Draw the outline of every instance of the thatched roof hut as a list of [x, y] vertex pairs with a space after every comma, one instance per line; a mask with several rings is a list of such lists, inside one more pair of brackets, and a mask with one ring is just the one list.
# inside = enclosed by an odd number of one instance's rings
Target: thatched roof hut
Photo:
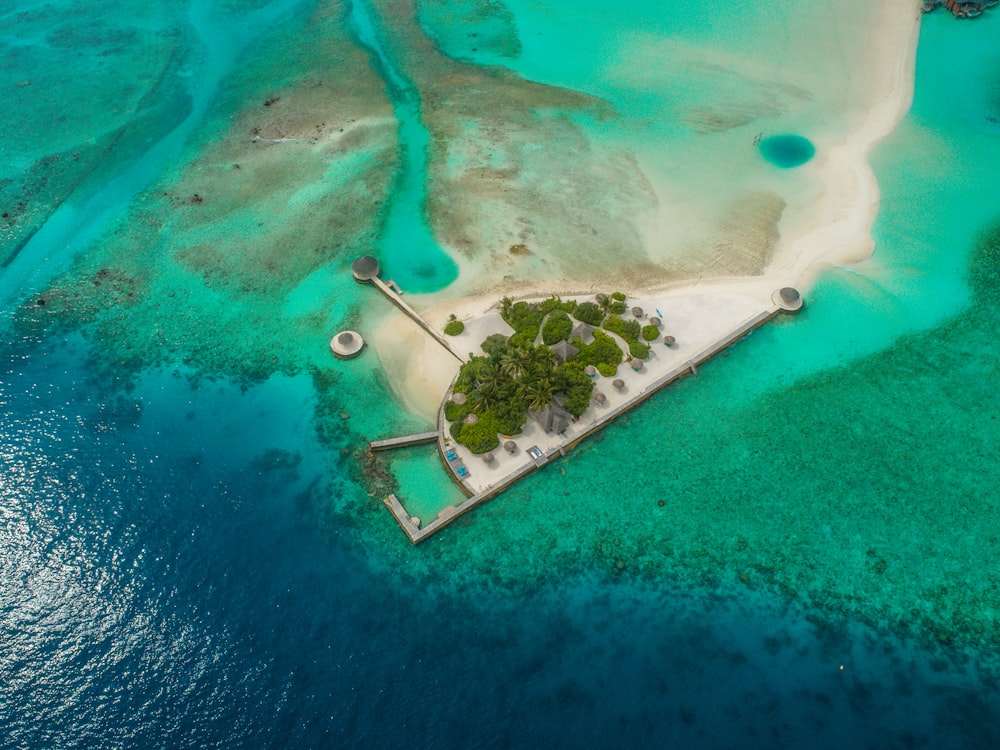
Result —
[[653, 316], [648, 319], [648, 324], [656, 327], [660, 327], [662, 323], [660, 317]]
[[616, 390], [621, 391], [625, 389], [625, 382], [621, 379], [615, 379], [612, 384]]
[[568, 340], [572, 341], [577, 338], [580, 338], [584, 344], [588, 344], [593, 343], [595, 327], [586, 323], [580, 322], [573, 328]]
[[458, 405], [463, 405], [467, 403], [467, 397], [465, 393], [459, 392], [454, 392], [452, 395], [450, 400], [454, 403]]
[[637, 372], [641, 370], [643, 366], [643, 361], [637, 357], [633, 357], [630, 362], [630, 365], [633, 370]]
[[596, 392], [593, 396], [594, 402], [600, 405], [605, 404], [607, 400], [606, 395], [600, 392]]
[[378, 260], [371, 256], [362, 256], [352, 263], [352, 272], [356, 281], [363, 283], [371, 283], [373, 279], [380, 275], [380, 266]]
[[517, 446], [515, 442], [511, 440], [507, 440], [504, 444], [504, 449], [507, 453], [512, 454], [516, 452]]
[[676, 340], [674, 336], [670, 335], [666, 335], [663, 339], [664, 344], [668, 347], [672, 347], [676, 344]]
[[330, 351], [337, 357], [341, 359], [349, 359], [357, 356], [363, 350], [365, 343], [359, 333], [347, 330], [339, 333], [330, 340]]
[[488, 452], [482, 456], [484, 463], [490, 464], [495, 461], [495, 457], [492, 452]]
[[564, 363], [571, 360], [578, 354], [580, 350], [568, 342], [564, 340], [555, 344], [550, 347], [553, 354], [560, 363]]
[[642, 319], [644, 316], [644, 310], [640, 307], [636, 306], [631, 309], [631, 312], [634, 318], [638, 319]]
[[463, 422], [466, 424], [476, 424], [479, 420], [478, 416], [473, 413], [469, 413], [464, 417]]
[[784, 311], [790, 313], [798, 312], [803, 307], [803, 301], [799, 292], [794, 287], [784, 287], [772, 294], [772, 299], [777, 306]]

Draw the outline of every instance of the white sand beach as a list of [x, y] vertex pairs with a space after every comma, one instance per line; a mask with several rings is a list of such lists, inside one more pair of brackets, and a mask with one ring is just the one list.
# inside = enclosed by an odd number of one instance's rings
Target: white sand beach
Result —
[[[539, 263], [540, 272], [521, 279], [504, 278], [495, 265], [481, 268], [460, 258], [461, 274], [459, 281], [439, 294], [406, 298], [439, 331], [452, 313], [468, 325], [459, 339], [474, 353], [491, 323], [481, 320], [506, 294], [517, 299], [543, 298], [552, 294], [582, 299], [599, 292], [624, 291], [631, 303], [654, 309], [659, 304], [705, 294], [742, 295], [765, 306], [775, 290], [790, 285], [806, 294], [820, 271], [829, 265], [855, 263], [869, 257], [874, 246], [870, 231], [879, 206], [879, 189], [867, 159], [870, 149], [897, 126], [912, 102], [915, 56], [920, 20], [920, 0], [889, 0], [880, 4], [865, 42], [866, 53], [849, 75], [861, 87], [867, 104], [856, 128], [840, 140], [817, 141], [817, 155], [804, 178], [806, 208], [787, 212], [778, 225], [779, 236], [768, 264], [759, 275], [739, 276], [723, 262], [715, 266], [716, 274], [686, 281], [663, 282], [662, 277], [651, 276], [648, 283], [619, 289], [610, 278], [573, 279], [557, 274], [547, 278], [542, 275], [546, 263]], [[372, 341], [392, 383], [408, 409], [434, 423], [439, 403], [457, 370], [457, 362], [401, 314], [393, 314], [385, 322]], [[608, 264], [614, 263], [614, 248], [609, 248]]]

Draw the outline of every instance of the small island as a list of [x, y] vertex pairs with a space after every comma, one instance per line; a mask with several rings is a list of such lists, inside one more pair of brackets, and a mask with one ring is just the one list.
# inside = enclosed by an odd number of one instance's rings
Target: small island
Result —
[[700, 365], [781, 313], [799, 312], [803, 302], [797, 290], [787, 286], [769, 293], [734, 282], [674, 288], [642, 294], [600, 293], [584, 299], [555, 296], [517, 300], [505, 297], [486, 311], [461, 320], [449, 314], [444, 335], [401, 298], [399, 288], [374, 276], [360, 279], [361, 283], [372, 283], [442, 348], [434, 348], [437, 357], [462, 361], [439, 406], [436, 431], [375, 441], [368, 446], [373, 452], [434, 441], [445, 470], [467, 499], [444, 508], [428, 523], [407, 511], [405, 498], [390, 494], [384, 501], [412, 543], [418, 543], [454, 520], [570, 450], [681, 377], [697, 373]]

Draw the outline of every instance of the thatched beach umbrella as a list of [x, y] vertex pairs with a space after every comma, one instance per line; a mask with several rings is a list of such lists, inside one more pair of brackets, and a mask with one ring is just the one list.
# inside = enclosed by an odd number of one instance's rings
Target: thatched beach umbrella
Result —
[[653, 316], [649, 318], [648, 323], [656, 327], [661, 327], [661, 318]]
[[479, 421], [479, 417], [474, 413], [470, 413], [465, 416], [463, 420], [465, 424], [474, 424]]
[[603, 293], [598, 293], [595, 297], [595, 299], [599, 304], [604, 302], [608, 299], [608, 295]]
[[483, 455], [483, 461], [488, 464], [494, 463], [495, 459], [495, 455], [491, 452]]
[[615, 379], [612, 384], [615, 389], [619, 391], [624, 390], [625, 384], [622, 379]]
[[515, 442], [511, 440], [509, 440], [504, 443], [504, 449], [506, 452], [512, 454], [516, 452], [517, 446]]
[[594, 402], [602, 406], [607, 400], [606, 396], [600, 392], [596, 392], [593, 397]]
[[641, 319], [644, 315], [644, 310], [640, 307], [636, 306], [631, 309], [632, 316], [637, 319]]
[[671, 347], [675, 345], [676, 341], [675, 337], [670, 335], [666, 335], [663, 339], [664, 344], [668, 347]]
[[630, 360], [630, 365], [633, 370], [637, 372], [642, 369], [643, 365], [643, 361], [637, 357], [633, 357], [631, 361]]
[[451, 399], [452, 402], [458, 405], [463, 405], [467, 403], [467, 398], [466, 393], [456, 392], [452, 394]]
[[592, 365], [587, 365], [584, 370], [585, 375], [589, 377], [595, 377], [598, 373], [597, 368]]

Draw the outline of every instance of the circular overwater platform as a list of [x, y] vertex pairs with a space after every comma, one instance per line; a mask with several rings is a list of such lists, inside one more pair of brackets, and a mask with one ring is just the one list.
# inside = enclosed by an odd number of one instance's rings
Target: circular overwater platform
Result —
[[782, 311], [790, 313], [795, 313], [801, 310], [803, 305], [803, 300], [798, 290], [792, 287], [784, 287], [772, 293], [772, 300]]
[[330, 351], [337, 357], [341, 359], [350, 359], [359, 355], [366, 344], [359, 333], [347, 330], [339, 333], [332, 338], [330, 342]]

